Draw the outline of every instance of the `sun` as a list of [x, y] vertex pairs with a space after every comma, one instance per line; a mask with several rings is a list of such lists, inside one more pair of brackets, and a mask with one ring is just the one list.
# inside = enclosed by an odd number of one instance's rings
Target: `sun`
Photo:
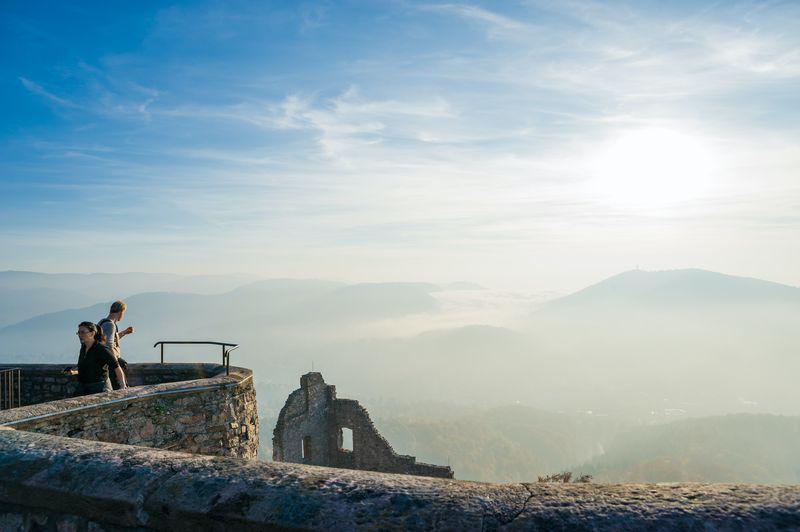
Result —
[[662, 207], [699, 198], [708, 185], [712, 169], [712, 159], [711, 152], [701, 138], [667, 129], [647, 128], [622, 133], [604, 145], [594, 159], [592, 171], [598, 195], [608, 201], [623, 206], [638, 208], [649, 208]]

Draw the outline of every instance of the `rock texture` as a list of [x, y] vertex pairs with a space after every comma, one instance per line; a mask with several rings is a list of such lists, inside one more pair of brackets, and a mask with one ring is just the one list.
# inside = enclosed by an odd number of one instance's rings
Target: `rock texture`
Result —
[[[168, 381], [162, 384], [151, 384], [128, 389], [37, 404], [0, 412], [0, 424], [22, 430], [54, 435], [183, 451], [192, 453], [257, 458], [259, 427], [256, 401], [251, 370], [231, 367], [231, 375], [226, 375], [223, 367], [218, 365], [172, 364], [130, 365], [131, 373], [141, 382]], [[183, 377], [195, 377], [200, 374], [210, 377], [195, 380], [174, 382]], [[37, 373], [23, 366], [25, 377]], [[26, 399], [33, 400], [30, 393]]]
[[5, 530], [41, 529], [73, 530], [77, 527], [93, 530], [364, 530], [510, 530], [615, 531], [634, 530], [763, 531], [800, 529], [800, 486], [709, 485], [699, 484], [635, 485], [491, 484], [280, 463], [270, 463], [179, 453], [0, 429], [0, 526]]
[[[301, 376], [301, 387], [290, 394], [279, 415], [273, 438], [273, 460], [280, 462], [290, 462], [343, 468], [448, 478], [453, 478], [453, 470], [448, 467], [415, 462], [415, 457], [395, 453], [388, 441], [380, 435], [370, 418], [369, 413], [355, 400], [337, 399], [335, 386], [325, 383], [320, 373], [313, 372]], [[343, 427], [352, 430], [353, 450], [343, 449]]]
[[[23, 364], [19, 365], [0, 365], [0, 369], [13, 368], [20, 368], [20, 378], [21, 406], [31, 405], [73, 397], [77, 394], [78, 388], [77, 376], [64, 374], [64, 368], [75, 367], [63, 364]], [[213, 376], [218, 371], [220, 366], [216, 364], [129, 364], [126, 374], [130, 386], [137, 386], [203, 379]]]

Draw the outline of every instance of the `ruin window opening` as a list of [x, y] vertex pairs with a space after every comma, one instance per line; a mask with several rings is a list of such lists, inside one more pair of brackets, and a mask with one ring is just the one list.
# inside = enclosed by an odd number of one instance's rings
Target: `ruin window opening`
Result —
[[311, 458], [311, 436], [304, 436], [302, 439], [302, 459], [306, 460]]
[[340, 430], [340, 450], [348, 451], [352, 452], [354, 448], [353, 447], [353, 429], [346, 427], [342, 427]]

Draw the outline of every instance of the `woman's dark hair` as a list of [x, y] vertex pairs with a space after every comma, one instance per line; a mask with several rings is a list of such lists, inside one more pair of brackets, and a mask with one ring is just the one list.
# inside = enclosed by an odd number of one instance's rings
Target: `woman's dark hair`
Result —
[[80, 328], [82, 327], [92, 332], [94, 337], [94, 340], [105, 345], [106, 339], [101, 327], [92, 322], [85, 321], [80, 323], [78, 327]]

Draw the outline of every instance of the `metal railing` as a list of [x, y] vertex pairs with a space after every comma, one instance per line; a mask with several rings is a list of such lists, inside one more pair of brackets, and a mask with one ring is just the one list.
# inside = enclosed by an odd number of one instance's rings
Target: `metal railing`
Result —
[[0, 369], [0, 410], [4, 410], [19, 407], [21, 406], [21, 368], [7, 368], [5, 369]]
[[164, 346], [170, 344], [174, 344], [187, 345], [185, 344], [196, 345], [200, 344], [207, 345], [217, 345], [222, 347], [222, 364], [226, 369], [226, 374], [230, 374], [230, 352], [238, 348], [240, 345], [233, 343], [209, 341], [159, 341], [154, 344], [153, 348], [160, 346], [161, 363], [164, 364]]

